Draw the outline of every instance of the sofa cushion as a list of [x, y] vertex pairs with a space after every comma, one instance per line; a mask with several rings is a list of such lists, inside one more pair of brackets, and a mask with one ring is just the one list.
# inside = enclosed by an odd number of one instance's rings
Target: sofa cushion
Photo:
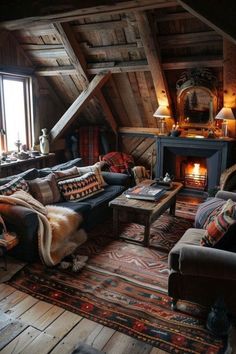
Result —
[[194, 245], [199, 246], [201, 240], [204, 234], [205, 230], [201, 229], [193, 228], [189, 228], [184, 234], [181, 238], [171, 250], [168, 257], [169, 268], [178, 271], [179, 269], [179, 259], [180, 251], [184, 245]]
[[104, 187], [106, 184], [106, 183], [103, 178], [100, 166], [100, 163], [95, 163], [94, 165], [82, 167], [78, 167], [77, 170], [80, 175], [84, 175], [86, 173], [91, 172], [95, 173], [96, 176], [99, 183], [100, 187]]
[[0, 181], [0, 186], [5, 184], [11, 181], [16, 178], [20, 177], [24, 179], [25, 180], [31, 180], [38, 177], [38, 170], [36, 168], [32, 168], [32, 169], [27, 170], [16, 175], [5, 177], [7, 178], [1, 178]]
[[53, 173], [52, 173], [47, 176], [42, 178], [37, 178], [31, 181], [28, 181], [29, 189], [31, 195], [40, 202], [44, 205], [56, 203], [60, 201], [61, 197], [61, 195], [57, 184], [56, 179]]
[[206, 229], [203, 237], [201, 241], [201, 245], [211, 247], [217, 244], [224, 236], [229, 228], [232, 224], [236, 223], [236, 203], [229, 199], [223, 206], [219, 212], [215, 214], [212, 218], [209, 219], [209, 223], [206, 225]]
[[77, 167], [81, 166], [82, 162], [82, 160], [81, 158], [78, 158], [71, 160], [64, 163], [59, 164], [52, 167], [48, 168], [39, 169], [38, 171], [39, 177], [43, 177], [53, 172], [57, 171], [61, 171], [69, 169], [73, 167]]
[[125, 189], [123, 186], [117, 186], [107, 185], [109, 186], [105, 186], [103, 191], [100, 194], [87, 199], [86, 200], [85, 202], [90, 205], [91, 208], [94, 208], [102, 205], [107, 203], [113, 199], [117, 196], [121, 194]]
[[9, 196], [16, 192], [18, 190], [23, 190], [27, 192], [29, 191], [29, 188], [27, 182], [21, 177], [16, 177], [16, 178], [1, 186], [0, 187], [0, 194], [2, 195]]
[[61, 179], [58, 179], [58, 185], [62, 195], [66, 201], [78, 201], [83, 200], [95, 194], [99, 193], [103, 190], [102, 189], [99, 184], [97, 178], [95, 174], [91, 172], [89, 172], [81, 176], [74, 176]]
[[76, 203], [69, 201], [64, 201], [62, 202], [56, 203], [57, 206], [68, 208], [82, 215], [86, 213], [90, 210], [91, 210], [91, 206], [90, 205], [85, 203], [86, 202], [76, 202]]
[[210, 198], [209, 197], [206, 201], [199, 205], [195, 218], [195, 222], [194, 226], [197, 228], [204, 228], [204, 226], [209, 218], [218, 211], [221, 210], [222, 206], [226, 203], [226, 201], [222, 199], [214, 197]]
[[59, 178], [70, 177], [78, 175], [78, 172], [76, 167], [75, 166], [68, 169], [60, 171], [55, 171], [54, 174], [56, 178]]

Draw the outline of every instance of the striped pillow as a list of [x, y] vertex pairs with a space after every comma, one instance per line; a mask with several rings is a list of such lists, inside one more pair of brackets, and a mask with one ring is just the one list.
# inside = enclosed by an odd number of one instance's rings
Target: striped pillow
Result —
[[16, 192], [18, 190], [23, 190], [27, 192], [29, 191], [29, 188], [27, 183], [22, 177], [18, 177], [1, 186], [0, 187], [0, 194], [2, 195], [9, 196]]
[[56, 203], [60, 201], [61, 197], [61, 195], [57, 184], [56, 179], [53, 173], [52, 173], [47, 176], [43, 178], [37, 178], [33, 180], [29, 181], [28, 181], [30, 193], [34, 198], [44, 205]]
[[232, 224], [236, 223], [236, 203], [229, 199], [223, 206], [221, 210], [214, 217], [209, 223], [206, 227], [206, 229], [203, 237], [201, 241], [201, 245], [211, 247], [215, 246], [224, 236], [227, 231]]
[[67, 201], [74, 201], [83, 200], [89, 197], [102, 191], [104, 191], [103, 190], [99, 184], [99, 183], [95, 174], [96, 173], [89, 172], [81, 176], [75, 176], [70, 178], [64, 179], [59, 179], [57, 182], [62, 195]]

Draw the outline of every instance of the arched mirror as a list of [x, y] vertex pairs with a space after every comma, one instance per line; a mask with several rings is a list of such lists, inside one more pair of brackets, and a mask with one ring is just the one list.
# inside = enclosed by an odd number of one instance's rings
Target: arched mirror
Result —
[[215, 78], [212, 74], [208, 69], [195, 69], [183, 73], [177, 83], [177, 95], [178, 115], [179, 125], [184, 128], [185, 127], [202, 128], [209, 127], [212, 125], [217, 108], [217, 96], [215, 86]]

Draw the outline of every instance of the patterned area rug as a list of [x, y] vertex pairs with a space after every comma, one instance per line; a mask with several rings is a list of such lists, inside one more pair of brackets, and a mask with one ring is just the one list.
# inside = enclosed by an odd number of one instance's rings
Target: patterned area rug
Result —
[[[112, 234], [112, 227], [111, 223], [102, 226], [91, 233], [89, 241], [78, 249], [78, 254], [89, 257], [87, 263], [79, 272], [75, 273], [68, 269], [63, 271], [57, 267], [47, 268], [40, 264], [35, 264], [27, 266], [16, 275], [9, 283], [11, 285], [38, 298], [62, 307], [68, 310], [129, 335], [171, 353], [206, 353], [211, 354], [220, 353], [223, 344], [211, 335], [205, 328], [206, 313], [204, 308], [191, 303], [179, 301], [178, 306], [181, 311], [171, 311], [171, 300], [167, 295], [167, 286], [168, 272], [167, 263], [168, 251], [181, 236], [184, 230], [192, 225], [190, 221], [164, 214], [153, 226], [151, 232], [153, 241], [160, 249], [148, 248], [121, 241], [115, 241], [110, 238]], [[139, 237], [140, 227], [131, 223], [127, 229], [123, 229], [123, 233], [128, 233], [129, 237]]]

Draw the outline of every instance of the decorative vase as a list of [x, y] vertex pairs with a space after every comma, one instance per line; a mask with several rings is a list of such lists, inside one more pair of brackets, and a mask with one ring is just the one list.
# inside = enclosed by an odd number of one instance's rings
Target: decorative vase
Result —
[[45, 128], [43, 128], [42, 131], [43, 134], [39, 137], [40, 145], [40, 150], [41, 154], [46, 155], [50, 154], [49, 153], [49, 141], [47, 133], [47, 129]]

